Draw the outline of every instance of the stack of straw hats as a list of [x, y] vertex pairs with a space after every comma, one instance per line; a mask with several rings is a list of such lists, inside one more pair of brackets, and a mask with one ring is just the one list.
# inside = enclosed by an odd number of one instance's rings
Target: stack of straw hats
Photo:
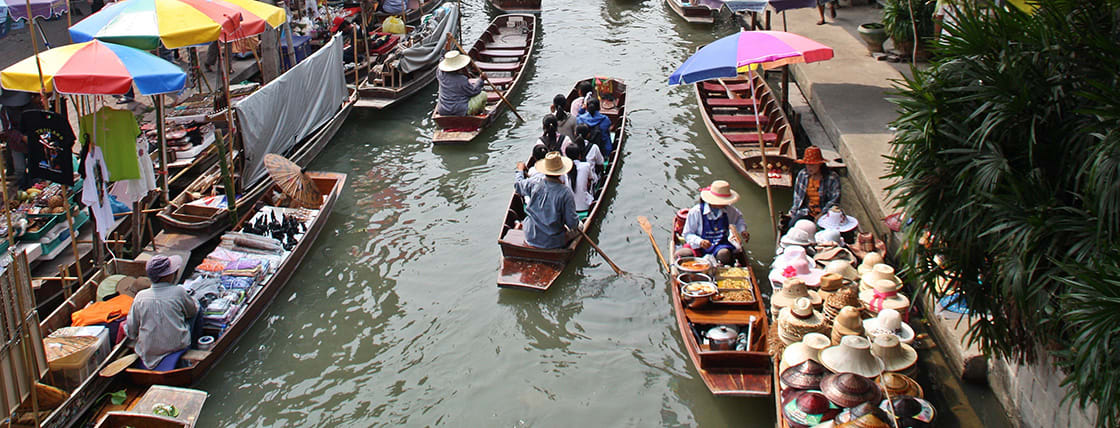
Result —
[[824, 303], [823, 313], [827, 319], [833, 322], [843, 307], [850, 306], [862, 311], [863, 305], [854, 286], [845, 286], [830, 295]]
[[814, 310], [811, 300], [805, 296], [795, 300], [792, 306], [782, 309], [778, 318], [778, 332], [782, 340], [786, 345], [801, 341], [805, 334], [816, 332], [818, 333], [826, 331], [828, 327], [824, 318], [818, 311]]
[[832, 345], [839, 345], [844, 336], [863, 336], [865, 333], [865, 328], [860, 318], [860, 311], [851, 306], [844, 306], [840, 311], [833, 323], [830, 339]]

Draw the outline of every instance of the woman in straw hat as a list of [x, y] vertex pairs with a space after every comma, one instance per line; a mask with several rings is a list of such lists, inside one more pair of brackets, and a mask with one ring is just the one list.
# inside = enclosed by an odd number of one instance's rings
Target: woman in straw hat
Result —
[[561, 179], [574, 167], [571, 160], [562, 156], [557, 152], [551, 152], [535, 163], [534, 168], [541, 175], [526, 177], [526, 165], [519, 161], [516, 166], [518, 173], [514, 192], [528, 200], [525, 210], [527, 214], [523, 226], [525, 233], [525, 240], [528, 245], [539, 248], [561, 248], [567, 245], [569, 239], [579, 232], [575, 231], [579, 224], [573, 192]]
[[677, 257], [714, 255], [723, 264], [730, 264], [737, 249], [729, 240], [730, 234], [729, 227], [733, 225], [740, 233], [744, 241], [749, 240], [749, 234], [746, 230], [746, 224], [740, 211], [731, 205], [739, 199], [738, 193], [731, 189], [730, 184], [723, 180], [716, 180], [709, 187], [701, 189], [700, 202], [689, 210], [682, 233], [687, 243], [675, 253]]
[[802, 158], [795, 162], [806, 165], [804, 169], [799, 171], [795, 179], [793, 203], [790, 210], [790, 215], [793, 221], [803, 218], [815, 219], [832, 207], [840, 204], [841, 187], [837, 174], [829, 170], [819, 148], [815, 146], [809, 146], [805, 151]]
[[485, 106], [486, 100], [486, 95], [482, 90], [484, 83], [480, 78], [472, 83], [467, 67], [471, 62], [471, 58], [456, 51], [450, 51], [445, 54], [438, 67], [437, 78], [439, 85], [437, 113], [444, 116], [466, 116], [479, 114]]

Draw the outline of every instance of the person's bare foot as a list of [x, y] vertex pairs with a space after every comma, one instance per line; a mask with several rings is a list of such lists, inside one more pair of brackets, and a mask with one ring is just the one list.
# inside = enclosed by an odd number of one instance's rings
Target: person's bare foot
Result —
[[826, 23], [824, 19], [822, 19], [815, 24], [819, 25], [824, 25]]

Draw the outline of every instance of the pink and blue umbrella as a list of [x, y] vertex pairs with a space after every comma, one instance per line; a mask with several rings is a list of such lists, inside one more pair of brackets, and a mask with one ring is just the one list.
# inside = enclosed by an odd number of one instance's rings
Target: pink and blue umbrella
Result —
[[718, 40], [702, 48], [686, 60], [669, 78], [669, 85], [689, 84], [705, 80], [721, 78], [733, 78], [744, 72], [759, 68], [770, 69], [793, 63], [806, 63], [831, 59], [834, 51], [829, 47], [805, 37], [792, 33], [777, 31], [742, 31]]

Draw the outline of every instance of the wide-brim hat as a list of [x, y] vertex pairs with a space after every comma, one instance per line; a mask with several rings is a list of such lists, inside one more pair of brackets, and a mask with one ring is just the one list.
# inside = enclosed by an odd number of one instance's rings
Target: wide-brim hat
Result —
[[860, 275], [863, 275], [871, 271], [875, 265], [884, 263], [885, 262], [882, 255], [876, 252], [872, 252], [866, 254], [863, 258], [857, 269]]
[[817, 225], [827, 230], [832, 230], [840, 232], [848, 232], [857, 228], [859, 224], [855, 217], [846, 215], [839, 206], [832, 206], [829, 211], [817, 219]]
[[834, 428], [895, 428], [890, 422], [890, 416], [874, 403], [864, 403], [852, 408], [846, 409], [834, 418]]
[[795, 162], [801, 164], [823, 164], [828, 163], [823, 157], [820, 149], [816, 146], [808, 146], [805, 150], [801, 159], [796, 160]]
[[784, 245], [790, 245], [807, 246], [815, 243], [812, 239], [812, 235], [802, 230], [794, 228], [791, 228], [786, 234], [781, 237], [780, 243]]
[[96, 292], [96, 301], [103, 301], [108, 296], [119, 292], [117, 289], [119, 282], [127, 276], [124, 275], [116, 274], [114, 275], [110, 275], [101, 281], [98, 285]]
[[798, 391], [790, 396], [782, 405], [782, 416], [792, 428], [796, 428], [818, 426], [822, 422], [830, 420], [840, 413], [841, 409], [833, 404], [824, 394], [818, 391]]
[[[829, 248], [819, 249], [813, 258], [815, 262], [823, 264], [837, 260], [852, 263], [857, 259], [853, 253], [848, 249], [844, 247], [831, 247]], [[852, 273], [858, 273], [853, 267], [852, 269]]]
[[804, 260], [809, 263], [813, 263], [814, 259], [808, 255], [804, 246], [794, 245], [790, 245], [780, 249], [782, 251], [775, 256], [774, 260], [771, 264], [771, 269], [781, 270], [790, 264], [793, 260], [800, 259]]
[[863, 320], [863, 328], [867, 335], [873, 340], [877, 337], [883, 335], [895, 335], [903, 344], [912, 344], [915, 338], [915, 332], [909, 324], [903, 321], [898, 311], [893, 309], [884, 309], [878, 313], [876, 317]]
[[771, 299], [771, 305], [777, 307], [783, 308], [792, 305], [797, 298], [808, 297], [814, 306], [822, 304], [820, 296], [814, 291], [809, 290], [804, 281], [798, 278], [790, 278], [783, 282], [782, 289], [775, 293]]
[[896, 335], [881, 335], [874, 338], [872, 344], [872, 354], [878, 357], [884, 364], [884, 371], [890, 371], [901, 372], [912, 368], [917, 361], [918, 357], [916, 350], [908, 344], [901, 343]]
[[838, 230], [823, 229], [814, 233], [814, 240], [818, 246], [825, 247], [831, 246], [838, 247], [843, 247], [846, 243]]
[[545, 175], [554, 176], [560, 176], [568, 173], [573, 166], [572, 160], [563, 156], [558, 152], [549, 152], [544, 158], [539, 160], [534, 164], [534, 168], [539, 172]]
[[806, 218], [802, 218], [793, 223], [790, 229], [791, 230], [795, 229], [804, 231], [806, 233], [810, 236], [815, 236], [818, 229], [815, 223], [811, 220]]
[[824, 263], [824, 271], [827, 273], [836, 273], [841, 275], [845, 281], [855, 281], [860, 279], [860, 275], [851, 262], [839, 259], [832, 259]]
[[138, 278], [134, 277], [126, 277], [117, 282], [116, 291], [122, 295], [126, 295], [134, 298], [138, 292], [151, 287], [151, 280], [147, 277], [142, 277]]
[[779, 377], [782, 383], [788, 387], [793, 388], [807, 390], [814, 390], [819, 389], [820, 382], [825, 376], [833, 374], [822, 365], [816, 361], [810, 359], [782, 371]]
[[887, 309], [893, 309], [900, 312], [905, 312], [909, 309], [911, 302], [907, 296], [898, 291], [897, 287], [887, 280], [878, 280], [873, 284], [875, 289], [860, 291], [860, 299], [868, 310], [872, 313], [876, 314]]
[[864, 403], [879, 403], [882, 399], [882, 392], [877, 384], [869, 378], [856, 373], [843, 372], [825, 376], [821, 382], [821, 390], [828, 399], [839, 406], [847, 408], [855, 407]]
[[866, 329], [861, 321], [860, 312], [858, 308], [851, 306], [844, 306], [838, 312], [832, 327], [834, 331], [838, 331], [844, 335], [863, 335]]
[[891, 397], [900, 396], [911, 396], [919, 398], [924, 398], [924, 392], [920, 385], [913, 379], [901, 373], [885, 372], [875, 380]]
[[470, 64], [471, 58], [456, 50], [452, 50], [445, 54], [439, 65], [439, 70], [446, 72], [452, 72], [460, 70]]
[[819, 287], [818, 291], [822, 294], [822, 298], [827, 298], [827, 296], [837, 291], [844, 286], [844, 278], [839, 273], [829, 272], [825, 271], [819, 278]]
[[879, 376], [883, 371], [884, 366], [881, 360], [870, 352], [870, 343], [866, 338], [858, 336], [844, 336], [841, 340], [839, 345], [828, 348], [820, 353], [820, 361], [827, 368], [835, 373], [853, 373], [870, 378]]
[[787, 346], [781, 351], [780, 366], [781, 371], [789, 367], [795, 366], [809, 360], [815, 361], [819, 363], [819, 354], [814, 349], [802, 342], [796, 342]]
[[[888, 411], [893, 410], [893, 414], [898, 418], [900, 423], [898, 426], [931, 426], [936, 414], [934, 406], [928, 401], [919, 397], [907, 396], [892, 396], [889, 400], [885, 399], [881, 402], [879, 407], [884, 411]], [[923, 425], [917, 425], [913, 423], [919, 423]]]
[[158, 279], [179, 272], [182, 266], [183, 260], [179, 255], [172, 255], [168, 256], [162, 255], [155, 255], [146, 262], [145, 269], [148, 277]]
[[901, 279], [897, 276], [893, 267], [884, 263], [875, 264], [872, 269], [861, 274], [860, 283], [860, 290], [865, 291], [874, 288], [877, 281], [884, 280], [892, 282], [896, 287], [902, 284]]
[[705, 202], [715, 205], [729, 205], [735, 203], [739, 198], [739, 194], [731, 189], [730, 185], [727, 181], [721, 180], [716, 180], [708, 187], [701, 190], [700, 198]]

